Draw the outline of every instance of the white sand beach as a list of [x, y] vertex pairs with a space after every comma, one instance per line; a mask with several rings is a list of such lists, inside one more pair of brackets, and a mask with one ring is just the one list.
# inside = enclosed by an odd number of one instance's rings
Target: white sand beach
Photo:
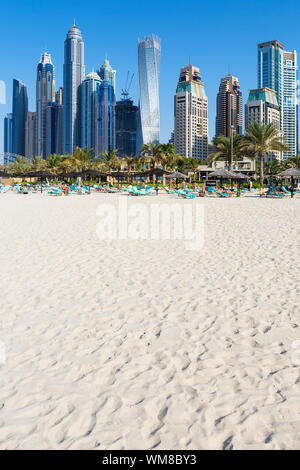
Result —
[[300, 339], [299, 272], [300, 198], [278, 200], [253, 197], [223, 199], [203, 198], [187, 201], [166, 194], [141, 198], [128, 197], [128, 203], [176, 202], [182, 204], [203, 204], [205, 209], [205, 245], [200, 251], [187, 251], [184, 241], [122, 240], [100, 241], [96, 233], [96, 210], [101, 202], [117, 204], [118, 195], [92, 194], [87, 196], [51, 197], [39, 194], [23, 195], [9, 193], [0, 197], [0, 280], [0, 339], [5, 345], [5, 360], [0, 366], [0, 449], [300, 449], [300, 341], [297, 349], [294, 342]]

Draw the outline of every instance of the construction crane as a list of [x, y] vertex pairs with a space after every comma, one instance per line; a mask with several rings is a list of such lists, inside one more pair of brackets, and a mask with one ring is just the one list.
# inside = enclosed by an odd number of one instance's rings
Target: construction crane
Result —
[[121, 92], [122, 100], [125, 100], [129, 98], [129, 91], [133, 80], [134, 74], [134, 72], [131, 76], [130, 80], [129, 81], [129, 76], [130, 72], [128, 70], [126, 78], [125, 85], [124, 89], [122, 89], [122, 94]]

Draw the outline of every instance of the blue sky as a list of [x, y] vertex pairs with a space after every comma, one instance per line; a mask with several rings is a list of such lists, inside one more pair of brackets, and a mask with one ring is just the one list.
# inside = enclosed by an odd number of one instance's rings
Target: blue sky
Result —
[[298, 25], [300, 4], [293, 0], [267, 2], [254, 0], [244, 3], [233, 0], [227, 3], [217, 0], [213, 2], [166, 0], [138, 1], [134, 0], [105, 2], [90, 0], [83, 1], [55, 0], [15, 0], [1, 5], [0, 31], [2, 36], [0, 79], [6, 83], [7, 95], [6, 105], [0, 105], [0, 151], [3, 151], [3, 117], [11, 108], [12, 78], [20, 79], [28, 86], [30, 110], [35, 110], [35, 84], [36, 66], [45, 47], [50, 54], [56, 69], [56, 88], [62, 84], [64, 42], [67, 31], [75, 17], [77, 26], [81, 29], [85, 45], [85, 60], [87, 73], [101, 65], [106, 53], [112, 65], [117, 71], [117, 92], [118, 98], [126, 80], [127, 70], [135, 74], [130, 92], [134, 100], [138, 101], [137, 38], [154, 33], [162, 38], [162, 47], [160, 91], [161, 125], [161, 142], [168, 141], [173, 127], [173, 100], [180, 68], [186, 65], [190, 59], [192, 64], [199, 67], [209, 101], [209, 126], [210, 138], [214, 135], [216, 99], [220, 78], [227, 75], [229, 67], [232, 74], [239, 78], [245, 103], [250, 88], [255, 88], [257, 84], [257, 43], [274, 39], [282, 41], [288, 50], [300, 49], [300, 35]]

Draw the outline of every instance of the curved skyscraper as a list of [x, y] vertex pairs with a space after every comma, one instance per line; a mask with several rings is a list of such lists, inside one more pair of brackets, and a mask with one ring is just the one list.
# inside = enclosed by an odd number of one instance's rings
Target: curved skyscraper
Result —
[[95, 114], [96, 110], [96, 101], [98, 94], [99, 89], [101, 82], [101, 80], [98, 74], [94, 72], [90, 72], [86, 77], [81, 86], [81, 147], [89, 149], [95, 149], [95, 144], [96, 118]]
[[45, 52], [41, 56], [40, 62], [37, 67], [36, 96], [36, 155], [46, 157], [46, 110], [48, 103], [55, 101], [55, 70], [51, 60], [51, 55]]
[[137, 140], [137, 153], [139, 153], [142, 144], [147, 144], [151, 142], [158, 143], [160, 138], [160, 121], [159, 98], [159, 83], [160, 69], [161, 39], [153, 35], [150, 37], [146, 37], [142, 40], [138, 38], [138, 59], [139, 81], [139, 124]]
[[73, 25], [69, 30], [65, 42], [63, 93], [63, 149], [65, 153], [73, 153], [74, 147], [79, 146], [81, 142], [80, 135], [81, 122], [80, 115], [80, 86], [84, 79], [85, 74], [84, 57], [84, 45], [81, 33], [77, 26]]

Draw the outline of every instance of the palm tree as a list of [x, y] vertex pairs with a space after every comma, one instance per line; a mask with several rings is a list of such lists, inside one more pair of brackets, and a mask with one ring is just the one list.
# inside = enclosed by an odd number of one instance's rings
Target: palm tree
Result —
[[107, 151], [107, 150], [101, 154], [102, 158], [100, 157], [110, 170], [119, 170], [121, 167], [121, 161], [119, 157], [118, 156], [118, 150], [116, 149], [115, 149]]
[[213, 139], [213, 143], [216, 149], [214, 152], [209, 155], [209, 161], [214, 161], [218, 159], [221, 160], [227, 160], [228, 170], [231, 171], [233, 160], [240, 156], [242, 144], [242, 139], [241, 135], [235, 134], [231, 137], [227, 137], [223, 135], [219, 135]]
[[162, 160], [162, 150], [161, 145], [153, 142], [148, 144], [143, 144], [141, 150], [140, 154], [143, 158], [144, 156], [144, 161], [150, 161], [152, 167], [156, 165], [157, 163], [160, 164]]
[[16, 160], [8, 165], [8, 171], [9, 173], [13, 173], [17, 175], [20, 175], [25, 173], [31, 170], [31, 165], [28, 160], [24, 157], [20, 156], [17, 156]]
[[195, 158], [191, 157], [189, 157], [183, 159], [183, 169], [185, 169], [192, 172], [193, 177], [193, 181], [195, 181], [195, 177], [199, 164], [199, 160]]
[[33, 171], [37, 171], [46, 169], [47, 165], [47, 162], [43, 157], [39, 156], [34, 156], [31, 161], [32, 165], [32, 169]]
[[255, 153], [259, 157], [260, 169], [260, 185], [263, 186], [264, 174], [264, 159], [265, 155], [269, 157], [272, 152], [277, 151], [281, 152], [284, 151], [289, 151], [289, 147], [284, 142], [282, 138], [278, 133], [278, 131], [272, 123], [268, 124], [253, 122], [250, 127], [246, 131], [246, 135], [243, 140], [243, 148], [247, 150], [247, 149]]
[[85, 148], [76, 147], [74, 152], [72, 156], [68, 157], [71, 163], [75, 170], [82, 171], [89, 169], [91, 163], [93, 152], [92, 150], [89, 150]]
[[60, 171], [60, 167], [64, 159], [64, 158], [68, 158], [62, 155], [54, 154], [50, 154], [47, 159], [46, 161], [47, 165], [48, 168], [51, 172], [56, 173]]

